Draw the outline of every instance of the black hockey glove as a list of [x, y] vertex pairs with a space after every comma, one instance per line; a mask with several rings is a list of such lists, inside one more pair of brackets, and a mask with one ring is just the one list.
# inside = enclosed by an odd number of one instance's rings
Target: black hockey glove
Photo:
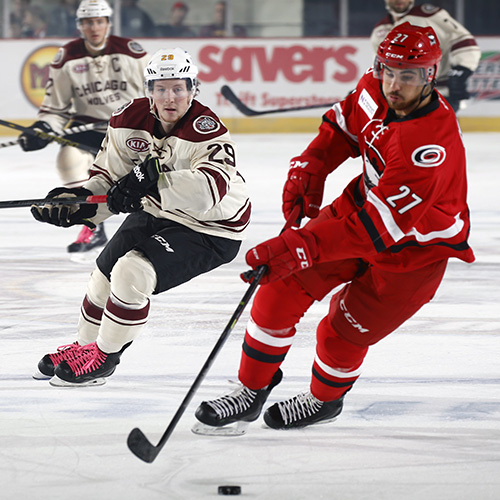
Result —
[[55, 134], [51, 127], [47, 122], [43, 121], [38, 121], [31, 125], [28, 129], [35, 131], [39, 131], [41, 135], [34, 135], [24, 132], [19, 136], [18, 140], [21, 147], [24, 151], [33, 151], [43, 149], [46, 145], [52, 141], [52, 139], [47, 139], [42, 136], [48, 133]]
[[462, 66], [453, 66], [448, 75], [448, 86], [449, 92], [448, 101], [454, 110], [455, 111], [459, 110], [460, 101], [468, 99], [471, 96], [467, 90], [467, 80], [472, 74], [471, 70]]
[[[91, 228], [96, 226], [88, 220], [97, 214], [98, 204], [53, 205], [47, 204], [43, 206], [38, 206], [32, 205], [31, 212], [35, 219], [39, 221], [62, 227], [69, 227], [78, 224], [83, 224]], [[94, 195], [91, 191], [82, 187], [78, 188], [68, 188], [60, 187], [52, 190], [47, 194], [46, 198], [70, 198], [74, 196], [81, 197]]]
[[136, 166], [125, 176], [120, 179], [107, 193], [107, 205], [109, 210], [114, 214], [136, 212], [143, 209], [141, 199], [148, 194], [153, 194], [157, 193], [156, 186], [159, 178], [160, 168], [159, 159], [148, 157], [144, 162]]

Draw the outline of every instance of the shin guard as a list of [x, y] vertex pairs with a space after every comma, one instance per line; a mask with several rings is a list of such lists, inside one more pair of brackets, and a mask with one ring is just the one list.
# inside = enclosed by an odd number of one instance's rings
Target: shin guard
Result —
[[253, 390], [257, 390], [267, 386], [280, 366], [292, 344], [296, 331], [295, 326], [314, 301], [294, 279], [288, 279], [261, 286], [256, 295], [252, 306], [251, 315], [246, 331], [239, 371], [239, 379], [246, 386]]
[[360, 367], [368, 350], [368, 346], [359, 346], [351, 343], [341, 338], [330, 325], [328, 318], [324, 318], [320, 323], [317, 330], [317, 350], [312, 370], [311, 393], [321, 401], [334, 401], [350, 390], [361, 373]]

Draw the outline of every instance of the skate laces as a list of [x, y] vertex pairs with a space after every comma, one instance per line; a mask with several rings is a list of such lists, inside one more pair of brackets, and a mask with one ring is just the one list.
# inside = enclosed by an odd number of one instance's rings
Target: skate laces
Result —
[[88, 226], [83, 226], [83, 227], [74, 243], [82, 243], [87, 244], [90, 242], [94, 235], [94, 231], [87, 227]]
[[243, 386], [232, 393], [215, 400], [209, 401], [206, 403], [214, 409], [214, 410], [220, 418], [225, 418], [245, 411], [250, 408], [257, 395], [256, 391], [251, 390], [244, 386]]
[[54, 366], [58, 364], [64, 360], [74, 359], [75, 356], [77, 356], [77, 352], [81, 347], [77, 342], [73, 342], [75, 343], [59, 346], [56, 353], [48, 354]]
[[304, 392], [286, 401], [279, 402], [278, 405], [281, 415], [285, 424], [289, 424], [315, 414], [321, 409], [324, 403], [316, 398], [309, 392]]
[[83, 346], [77, 356], [73, 359], [66, 360], [73, 373], [77, 376], [94, 371], [100, 367], [107, 359], [107, 354], [104, 353], [98, 348], [96, 342]]

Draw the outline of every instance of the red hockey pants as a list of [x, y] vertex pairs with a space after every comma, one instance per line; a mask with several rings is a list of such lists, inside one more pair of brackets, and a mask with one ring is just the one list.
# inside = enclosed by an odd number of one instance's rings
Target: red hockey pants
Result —
[[316, 332], [317, 344], [311, 383], [311, 391], [319, 400], [328, 401], [337, 399], [348, 390], [359, 376], [359, 369], [370, 345], [374, 344], [395, 330], [432, 299], [444, 275], [447, 260], [439, 261], [414, 271], [403, 273], [393, 273], [370, 266], [358, 259], [349, 259], [315, 266], [287, 279], [261, 286], [256, 295], [251, 310], [251, 317], [246, 331], [239, 373], [240, 382], [254, 390], [267, 386], [292, 345], [296, 325], [313, 302], [338, 286], [346, 283], [344, 287], [331, 298], [329, 313], [319, 324]]

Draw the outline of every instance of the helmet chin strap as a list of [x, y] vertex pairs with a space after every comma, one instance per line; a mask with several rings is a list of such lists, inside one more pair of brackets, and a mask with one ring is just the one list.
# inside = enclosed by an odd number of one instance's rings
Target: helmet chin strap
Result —
[[[426, 99], [431, 95], [435, 85], [435, 80], [431, 81], [433, 82], [427, 83], [423, 86], [421, 91], [419, 100], [417, 104], [417, 105], [413, 111], [417, 110], [418, 109], [422, 102]], [[429, 90], [429, 92], [427, 92], [424, 96], [424, 92], [428, 86]]]
[[196, 94], [196, 92], [197, 86], [193, 86], [193, 87], [191, 91], [191, 97], [190, 97], [188, 109], [191, 105], [193, 101]]

